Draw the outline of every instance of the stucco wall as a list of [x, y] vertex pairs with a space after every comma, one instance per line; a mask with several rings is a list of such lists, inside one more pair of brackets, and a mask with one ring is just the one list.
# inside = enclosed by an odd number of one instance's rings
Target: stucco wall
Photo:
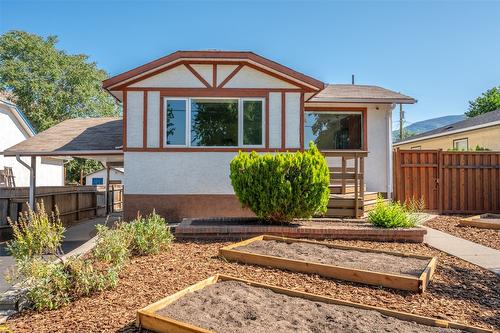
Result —
[[423, 149], [440, 149], [447, 150], [453, 148], [453, 140], [459, 139], [468, 138], [469, 149], [475, 149], [476, 145], [495, 151], [500, 151], [500, 125], [497, 125], [489, 127], [463, 132], [443, 136], [419, 141], [399, 145], [395, 145], [395, 148], [408, 149], [419, 146]]

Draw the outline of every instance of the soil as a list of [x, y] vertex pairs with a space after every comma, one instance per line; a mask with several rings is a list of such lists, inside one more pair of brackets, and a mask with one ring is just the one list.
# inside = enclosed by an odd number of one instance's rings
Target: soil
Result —
[[425, 270], [429, 260], [391, 255], [382, 253], [366, 252], [331, 248], [323, 245], [297, 242], [289, 243], [271, 240], [258, 240], [247, 245], [234, 248], [234, 250], [291, 259], [331, 265], [371, 271], [398, 274], [409, 275], [419, 277], [421, 273]]
[[154, 255], [133, 258], [120, 274], [120, 281], [116, 288], [74, 301], [69, 305], [57, 310], [39, 312], [27, 311], [8, 320], [6, 324], [9, 330], [16, 332], [141, 332], [134, 324], [137, 310], [189, 286], [218, 273], [234, 276], [263, 283], [364, 304], [482, 327], [500, 330], [500, 279], [493, 273], [422, 244], [366, 242], [360, 241], [331, 241], [334, 244], [372, 248], [390, 251], [405, 252], [438, 257], [438, 265], [434, 276], [426, 293], [422, 294], [325, 278], [316, 275], [297, 273], [275, 269], [229, 262], [218, 258], [218, 249], [231, 244], [227, 242], [202, 243], [198, 242], [176, 242], [172, 244], [170, 251]]
[[268, 289], [253, 287], [241, 282], [229, 281], [213, 284], [193, 293], [188, 294], [156, 313], [160, 315], [168, 317], [219, 333], [231, 333], [235, 332], [246, 333], [289, 332], [336, 332], [341, 333], [345, 332], [374, 333], [381, 332], [461, 332], [460, 330], [439, 328], [414, 323], [383, 315], [376, 311], [359, 309], [340, 305], [323, 303], [276, 293]]
[[490, 229], [484, 229], [466, 226], [457, 226], [463, 217], [455, 216], [439, 216], [425, 223], [425, 225], [431, 228], [439, 230], [453, 235], [479, 244], [499, 250], [500, 250], [500, 230]]

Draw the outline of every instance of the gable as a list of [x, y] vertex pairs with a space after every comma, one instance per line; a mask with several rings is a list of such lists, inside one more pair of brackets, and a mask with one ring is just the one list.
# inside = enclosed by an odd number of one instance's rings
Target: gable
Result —
[[175, 67], [130, 85], [130, 87], [143, 87], [166, 88], [205, 88], [205, 85], [184, 65], [180, 65]]
[[298, 88], [296, 86], [272, 76], [255, 69], [247, 66], [243, 66], [224, 86], [226, 88], [263, 88], [268, 89], [279, 88], [287, 89], [292, 88]]

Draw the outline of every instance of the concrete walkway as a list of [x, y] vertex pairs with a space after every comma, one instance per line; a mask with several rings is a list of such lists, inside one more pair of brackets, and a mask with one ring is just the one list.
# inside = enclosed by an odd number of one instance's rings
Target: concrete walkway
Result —
[[437, 249], [464, 260], [489, 270], [500, 276], [500, 251], [448, 234], [425, 226], [421, 226], [427, 230], [427, 234], [424, 238], [424, 242]]

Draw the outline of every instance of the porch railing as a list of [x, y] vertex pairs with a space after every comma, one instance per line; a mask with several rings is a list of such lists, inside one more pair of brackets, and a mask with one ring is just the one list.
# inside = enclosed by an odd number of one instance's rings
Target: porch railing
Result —
[[[330, 185], [334, 186], [340, 184], [340, 194], [347, 194], [347, 185], [352, 185], [354, 188], [354, 207], [355, 217], [358, 218], [363, 214], [360, 211], [360, 199], [364, 199], [364, 158], [368, 156], [368, 151], [350, 150], [322, 150], [321, 153], [329, 160], [330, 178]], [[338, 162], [340, 166], [335, 166]], [[334, 158], [334, 162], [330, 160]]]

